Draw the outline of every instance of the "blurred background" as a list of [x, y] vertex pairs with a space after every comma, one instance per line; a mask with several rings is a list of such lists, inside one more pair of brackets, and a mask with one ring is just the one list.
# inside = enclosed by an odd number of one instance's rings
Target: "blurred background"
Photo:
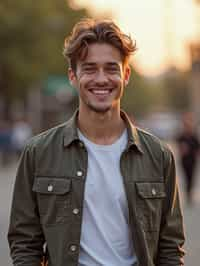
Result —
[[200, 216], [200, 167], [198, 162], [195, 171], [195, 179], [193, 191], [193, 204], [187, 205], [186, 200], [186, 184], [180, 158], [179, 146], [176, 141], [183, 128], [182, 123], [182, 117], [186, 112], [192, 114], [196, 136], [200, 137], [200, 0], [127, 0], [123, 1], [117, 0], [47, 0], [40, 1], [36, 4], [32, 1], [23, 0], [17, 1], [1, 0], [0, 5], [0, 208], [0, 265], [11, 265], [6, 237], [11, 198], [18, 157], [26, 142], [31, 136], [67, 120], [78, 106], [78, 96], [76, 90], [70, 86], [67, 76], [67, 65], [62, 55], [64, 38], [69, 34], [73, 26], [82, 17], [105, 18], [111, 18], [128, 34], [136, 40], [138, 49], [135, 55], [131, 59], [132, 76], [129, 84], [126, 89], [122, 102], [123, 108], [129, 113], [135, 124], [151, 132], [170, 144], [175, 155], [184, 210], [187, 238], [186, 246], [188, 253], [186, 257], [186, 265], [191, 266], [199, 265], [197, 261], [200, 250], [200, 238], [198, 231], [198, 220]]

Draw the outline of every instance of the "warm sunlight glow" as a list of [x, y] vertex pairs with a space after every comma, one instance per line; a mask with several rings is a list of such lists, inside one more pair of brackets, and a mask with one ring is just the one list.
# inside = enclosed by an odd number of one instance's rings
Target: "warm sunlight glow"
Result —
[[151, 75], [158, 74], [165, 70], [169, 66], [174, 65], [179, 68], [186, 69], [189, 65], [189, 58], [188, 45], [191, 40], [195, 38], [195, 32], [197, 28], [195, 24], [195, 14], [194, 5], [192, 0], [152, 0], [154, 1], [145, 0], [73, 0], [74, 5], [82, 7], [88, 7], [94, 16], [105, 14], [112, 14], [113, 18], [126, 33], [130, 33], [132, 37], [136, 39], [138, 48], [137, 54], [134, 56], [133, 61], [135, 66], [138, 70], [146, 75]]

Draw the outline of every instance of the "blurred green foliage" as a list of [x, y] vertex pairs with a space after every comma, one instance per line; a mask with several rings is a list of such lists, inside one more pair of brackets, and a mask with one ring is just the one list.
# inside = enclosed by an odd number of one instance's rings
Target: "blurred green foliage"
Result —
[[125, 88], [124, 95], [122, 101], [122, 105], [125, 110], [129, 113], [133, 114], [137, 116], [141, 116], [151, 110], [153, 106], [157, 105], [163, 102], [163, 97], [164, 99], [162, 87], [158, 82], [153, 82], [143, 77], [136, 72], [132, 66], [131, 71], [131, 75], [128, 86]]
[[173, 69], [165, 76], [164, 81], [164, 92], [166, 96], [166, 102], [171, 109], [175, 109], [181, 111], [188, 109], [191, 101], [190, 96], [190, 83], [191, 77], [189, 72], [182, 72], [175, 70], [177, 69]]
[[11, 0], [1, 0], [0, 5], [0, 87], [4, 97], [8, 100], [17, 97], [22, 97], [26, 94], [25, 90], [29, 88], [31, 83], [38, 81], [51, 74], [64, 73], [65, 69], [65, 64], [62, 53], [64, 37], [69, 34], [74, 23], [82, 17], [87, 15], [86, 10], [81, 10], [75, 11], [70, 8], [66, 0], [44, 0], [35, 2], [26, 0], [15, 1]]
[[181, 112], [188, 109], [190, 104], [190, 87], [189, 83], [190, 79], [190, 72], [182, 72], [177, 70], [173, 68], [164, 73], [160, 77], [154, 78], [149, 78], [140, 76], [132, 67], [132, 72], [129, 84], [125, 89], [124, 96], [122, 102], [123, 107], [127, 112], [139, 117], [144, 115], [149, 112], [160, 111], [164, 111], [168, 110]]

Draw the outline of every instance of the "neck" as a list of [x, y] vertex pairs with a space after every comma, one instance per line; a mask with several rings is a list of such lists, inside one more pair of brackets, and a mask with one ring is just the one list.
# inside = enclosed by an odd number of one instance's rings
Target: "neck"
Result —
[[98, 113], [93, 111], [87, 112], [83, 112], [80, 108], [79, 112], [78, 121], [78, 125], [81, 131], [88, 139], [97, 144], [108, 145], [113, 143], [120, 137], [122, 133], [125, 128], [125, 126], [124, 122], [120, 116], [120, 109], [114, 111], [110, 110], [104, 113]]

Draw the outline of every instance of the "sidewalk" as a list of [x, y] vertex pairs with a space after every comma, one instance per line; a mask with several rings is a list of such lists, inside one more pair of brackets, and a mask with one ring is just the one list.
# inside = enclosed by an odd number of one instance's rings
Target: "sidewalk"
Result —
[[200, 232], [199, 228], [200, 224], [200, 158], [199, 161], [198, 166], [196, 170], [196, 182], [195, 187], [193, 193], [194, 203], [192, 206], [188, 206], [185, 200], [184, 186], [183, 173], [181, 168], [180, 168], [176, 146], [172, 144], [171, 147], [175, 156], [177, 173], [180, 189], [180, 193], [183, 209], [184, 222], [185, 226], [185, 230], [186, 240], [184, 248], [186, 252], [185, 261], [185, 265], [188, 266], [199, 266], [200, 264]]
[[200, 257], [199, 259], [200, 253], [200, 232], [199, 228], [200, 222], [200, 205], [199, 203], [192, 208], [188, 208], [184, 209], [185, 231], [186, 229], [186, 240], [185, 251], [186, 249], [185, 264], [187, 266], [196, 266], [200, 265]]
[[[194, 203], [192, 206], [188, 206], [185, 201], [184, 190], [184, 185], [182, 181], [180, 179], [180, 189], [183, 208], [183, 212], [186, 238], [185, 247], [184, 247], [186, 252], [185, 261], [185, 265], [188, 266], [199, 266], [200, 264], [200, 258], [199, 260], [200, 252], [200, 232], [199, 228], [200, 224], [200, 166], [199, 164], [196, 179], [196, 185], [194, 191]], [[179, 168], [178, 173], [178, 174], [182, 173], [181, 172]]]

